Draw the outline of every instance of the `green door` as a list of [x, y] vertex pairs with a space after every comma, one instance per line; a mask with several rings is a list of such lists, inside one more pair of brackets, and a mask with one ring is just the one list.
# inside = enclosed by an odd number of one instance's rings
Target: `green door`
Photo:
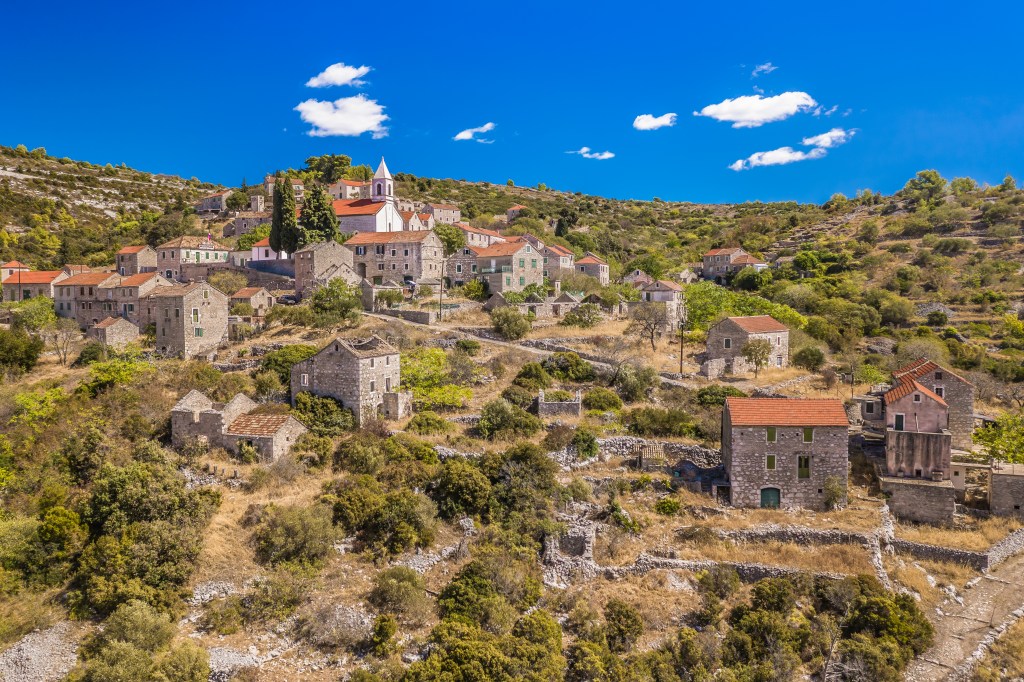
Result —
[[761, 490], [761, 508], [777, 508], [780, 506], [781, 496], [780, 490], [777, 488], [765, 488]]

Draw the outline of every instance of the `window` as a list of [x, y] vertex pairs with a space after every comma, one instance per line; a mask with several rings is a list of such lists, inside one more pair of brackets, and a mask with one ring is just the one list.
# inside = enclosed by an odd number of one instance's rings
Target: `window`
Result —
[[776, 455], [772, 454], [766, 455], [766, 470], [776, 470]]
[[193, 308], [191, 312], [191, 317], [194, 324], [200, 322], [200, 313], [198, 308]]
[[900, 413], [894, 414], [894, 427], [893, 427], [895, 431], [903, 431], [905, 428], [905, 415]]
[[519, 267], [521, 268], [525, 267], [525, 259], [521, 258], [520, 260], [519, 258]]
[[940, 371], [936, 371], [935, 374], [935, 380], [939, 381], [943, 380], [943, 373]]
[[375, 381], [371, 380], [369, 389], [371, 393], [374, 392], [375, 392]]
[[915, 393], [913, 397], [913, 402], [916, 403], [920, 403], [921, 401], [921, 396], [919, 393]]
[[505, 281], [506, 286], [511, 286], [511, 277], [506, 276]]
[[408, 257], [409, 255], [409, 249], [404, 249], [404, 256]]
[[944, 398], [944, 387], [940, 386], [934, 386], [934, 391], [937, 396], [941, 398]]
[[771, 443], [777, 442], [777, 428], [772, 426], [766, 428], [766, 442]]
[[397, 255], [397, 250], [393, 248], [391, 250], [391, 256], [394, 257]]
[[203, 329], [197, 326], [194, 330], [194, 336], [197, 337], [203, 337]]
[[532, 269], [536, 269], [537, 265], [537, 260], [535, 259], [531, 259], [531, 267]]
[[865, 413], [868, 414], [874, 414], [875, 403], [871, 402], [867, 402], [869, 403], [865, 403]]
[[525, 284], [525, 277], [521, 276], [520, 278], [519, 276], [519, 284], [520, 286], [524, 286]]
[[802, 455], [798, 457], [798, 479], [810, 479], [810, 463], [811, 459], [810, 456]]
[[385, 381], [385, 388], [386, 392], [391, 392], [391, 378], [387, 377]]
[[456, 268], [455, 269], [457, 273], [462, 273], [462, 264], [456, 264]]
[[377, 265], [379, 271], [383, 271], [385, 269], [383, 263], [381, 263]]
[[729, 349], [732, 347], [731, 344], [731, 338], [727, 338], [723, 339], [723, 346], [725, 349]]
[[366, 251], [364, 246], [357, 246], [356, 249], [356, 255], [365, 255]]
[[803, 430], [803, 443], [813, 443], [813, 427], [805, 427]]
[[208, 289], [204, 289], [203, 296], [204, 299], [209, 299], [209, 291]]

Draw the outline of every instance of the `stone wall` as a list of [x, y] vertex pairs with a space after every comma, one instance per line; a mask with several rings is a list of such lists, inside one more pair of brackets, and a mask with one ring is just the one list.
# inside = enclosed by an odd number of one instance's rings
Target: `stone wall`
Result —
[[941, 472], [943, 481], [950, 479], [951, 437], [950, 432], [933, 433], [908, 431], [898, 431], [886, 429], [886, 471], [891, 476], [911, 476], [931, 479], [934, 471]]
[[290, 389], [293, 397], [304, 391], [336, 399], [353, 412], [357, 425], [385, 411], [384, 395], [397, 391], [400, 385], [400, 357], [397, 351], [374, 357], [356, 357], [338, 341], [334, 341], [314, 356], [293, 366], [291, 373]]
[[1000, 474], [993, 470], [990, 475], [990, 508], [993, 514], [1009, 516], [1024, 516], [1022, 509], [1024, 505], [1024, 475]]
[[437, 320], [437, 310], [392, 309], [384, 308], [377, 311], [379, 314], [394, 317], [416, 323], [429, 325], [434, 324]]
[[539, 417], [562, 416], [570, 416], [579, 417], [582, 413], [582, 395], [580, 390], [576, 391], [575, 399], [568, 401], [547, 401], [545, 397], [545, 390], [540, 390], [537, 402], [537, 412]]
[[895, 516], [901, 519], [934, 524], [947, 524], [952, 521], [955, 511], [955, 495], [952, 485], [949, 481], [935, 482], [917, 479], [903, 479], [888, 477], [880, 477], [882, 491], [889, 495], [888, 505]]

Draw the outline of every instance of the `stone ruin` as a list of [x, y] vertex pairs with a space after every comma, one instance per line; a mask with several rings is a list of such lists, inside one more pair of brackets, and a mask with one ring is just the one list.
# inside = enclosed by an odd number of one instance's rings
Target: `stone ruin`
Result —
[[537, 412], [539, 417], [556, 416], [573, 416], [578, 417], [582, 415], [582, 394], [580, 390], [576, 390], [574, 399], [567, 401], [547, 401], [545, 397], [545, 392], [542, 388], [537, 399]]

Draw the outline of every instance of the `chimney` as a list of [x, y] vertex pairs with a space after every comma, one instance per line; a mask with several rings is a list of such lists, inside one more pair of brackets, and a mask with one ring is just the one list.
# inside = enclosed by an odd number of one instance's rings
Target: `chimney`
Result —
[[554, 288], [555, 296], [557, 297], [561, 292], [561, 284], [560, 280], [555, 280], [553, 284]]

